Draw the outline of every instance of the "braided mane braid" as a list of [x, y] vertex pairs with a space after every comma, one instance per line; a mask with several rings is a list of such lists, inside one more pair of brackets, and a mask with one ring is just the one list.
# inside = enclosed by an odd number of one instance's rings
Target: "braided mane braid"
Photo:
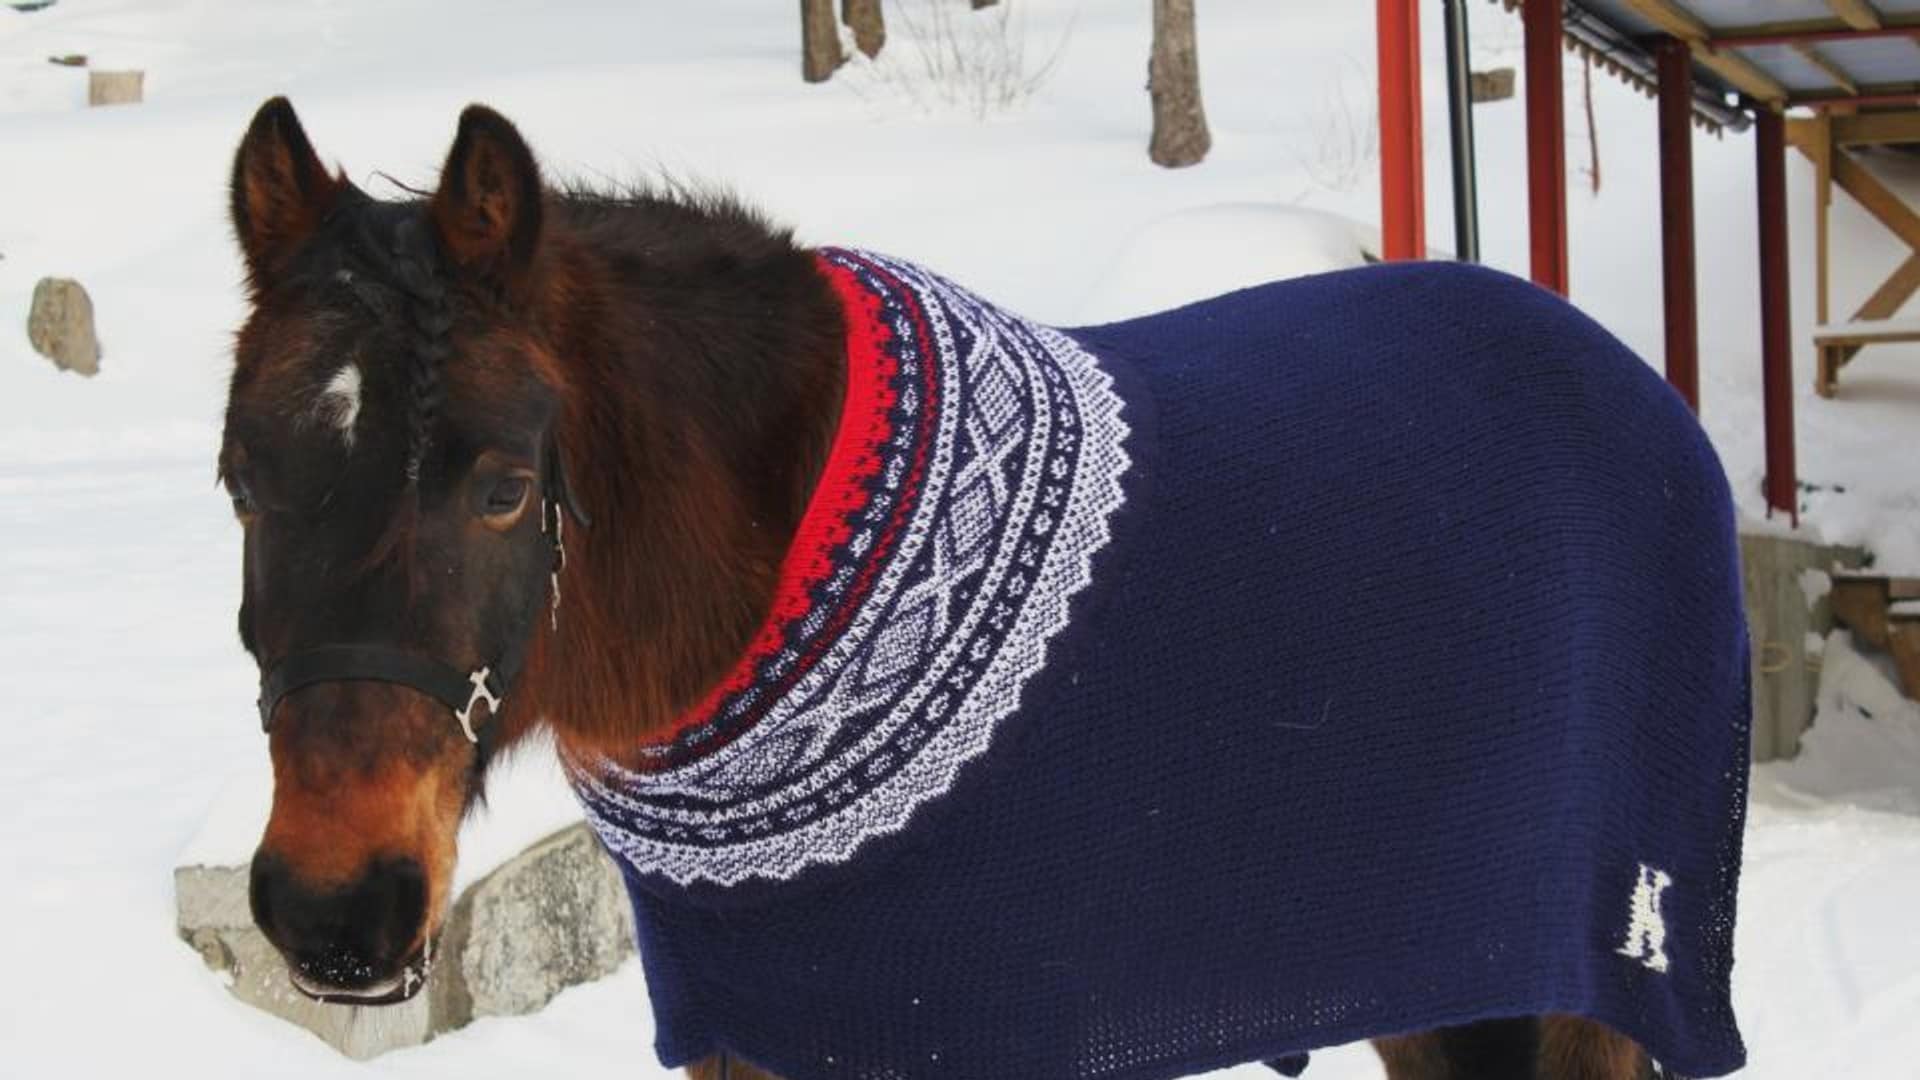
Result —
[[406, 408], [407, 445], [405, 475], [409, 484], [416, 483], [430, 445], [432, 429], [444, 397], [441, 376], [442, 367], [451, 354], [450, 331], [452, 321], [445, 282], [438, 271], [439, 255], [434, 239], [417, 218], [408, 217], [395, 228], [392, 270], [396, 281], [407, 299], [406, 310], [407, 335]]

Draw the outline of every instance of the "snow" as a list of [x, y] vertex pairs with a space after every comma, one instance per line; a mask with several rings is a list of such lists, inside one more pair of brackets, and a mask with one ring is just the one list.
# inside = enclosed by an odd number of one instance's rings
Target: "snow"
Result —
[[[311, 1036], [236, 1003], [173, 933], [171, 870], [181, 860], [244, 860], [265, 820], [266, 754], [252, 705], [256, 673], [234, 639], [239, 537], [212, 470], [241, 275], [223, 214], [228, 155], [259, 100], [289, 92], [322, 153], [375, 193], [431, 181], [462, 104], [485, 99], [515, 118], [555, 175], [602, 181], [660, 171], [727, 182], [811, 241], [865, 245], [922, 261], [1019, 310], [1067, 325], [1134, 314], [1267, 278], [1348, 266], [1375, 245], [1371, 7], [1290, 0], [1207, 0], [1199, 33], [1214, 150], [1203, 166], [1168, 172], [1146, 162], [1145, 9], [1115, 0], [1019, 0], [1033, 56], [1058, 55], [1053, 77], [1017, 110], [987, 115], [907, 93], [885, 67], [912, 54], [898, 25], [880, 64], [852, 66], [823, 87], [800, 84], [792, 15], [753, 0], [669, 4], [560, 0], [506, 15], [409, 0], [362, 6], [326, 0], [64, 0], [33, 15], [0, 8], [0, 313], [0, 434], [0, 688], [0, 807], [13, 874], [1, 908], [0, 1073], [330, 1077], [349, 1067]], [[1920, 750], [1883, 664], [1839, 636], [1826, 642], [1820, 716], [1801, 761], [1756, 770], [1735, 984], [1758, 1079], [1831, 1075], [1896, 1080], [1920, 1073]], [[1871, 546], [1885, 572], [1920, 575], [1920, 367], [1915, 346], [1874, 346], [1849, 365], [1832, 402], [1811, 393], [1811, 169], [1791, 160], [1800, 471], [1809, 484], [1801, 534]], [[1696, 137], [1704, 417], [1751, 528], [1785, 530], [1763, 510], [1751, 136]], [[1654, 109], [1634, 93], [1596, 76], [1602, 190], [1588, 192], [1584, 112], [1569, 113], [1573, 299], [1644, 356], [1661, 355]], [[405, 1077], [584, 1075], [615, 1064], [636, 1078], [655, 1077], [641, 969], [632, 963], [611, 979], [566, 993], [536, 1018], [491, 1021], [360, 1068]], [[576, 815], [547, 749], [533, 747], [493, 783], [493, 805], [463, 832], [462, 881]], [[1522, 111], [1518, 99], [1479, 109], [1484, 254], [1493, 265], [1523, 273], [1527, 263]], [[96, 380], [64, 375], [30, 351], [16, 326], [37, 278], [75, 276], [93, 293], [106, 355]], [[1849, 312], [1907, 252], [1844, 197], [1835, 201], [1835, 312]], [[44, 61], [68, 52], [148, 72], [145, 105], [85, 109], [85, 73]], [[1430, 245], [1451, 246], [1438, 62], [1426, 75]], [[1518, 26], [1492, 5], [1473, 6], [1479, 67], [1518, 62]], [[1316, 1056], [1316, 1078], [1378, 1078], [1369, 1050], [1356, 1046]], [[1878, 154], [1870, 166], [1898, 191], [1920, 194], [1920, 161]], [[1426, 57], [1441, 57], [1437, 5], [1424, 5]]]

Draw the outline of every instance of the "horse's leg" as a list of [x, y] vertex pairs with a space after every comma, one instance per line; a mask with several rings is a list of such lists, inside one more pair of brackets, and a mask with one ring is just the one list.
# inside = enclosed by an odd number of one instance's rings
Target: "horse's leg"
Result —
[[1541, 1051], [1539, 1024], [1531, 1017], [1485, 1021], [1410, 1035], [1378, 1039], [1372, 1041], [1385, 1066], [1389, 1080], [1535, 1080], [1535, 1061]]
[[1651, 1075], [1651, 1061], [1640, 1047], [1629, 1038], [1596, 1021], [1572, 1015], [1550, 1015], [1542, 1018], [1539, 1051], [1539, 1075], [1542, 1080], [1641, 1080]]
[[714, 1055], [688, 1066], [686, 1070], [689, 1080], [780, 1080], [780, 1078], [723, 1053]]

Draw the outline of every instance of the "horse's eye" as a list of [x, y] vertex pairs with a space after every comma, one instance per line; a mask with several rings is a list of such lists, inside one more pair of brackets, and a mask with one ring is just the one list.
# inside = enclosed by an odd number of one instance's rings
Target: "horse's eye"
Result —
[[485, 498], [482, 511], [488, 518], [506, 518], [516, 516], [525, 503], [530, 487], [528, 479], [523, 476], [509, 476], [496, 481]]
[[243, 520], [257, 515], [257, 506], [251, 492], [242, 484], [235, 487], [230, 491], [234, 513]]

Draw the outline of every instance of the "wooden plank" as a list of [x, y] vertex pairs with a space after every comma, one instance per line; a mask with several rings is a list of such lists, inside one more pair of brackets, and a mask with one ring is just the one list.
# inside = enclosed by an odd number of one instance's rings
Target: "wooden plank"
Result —
[[1824, 325], [1830, 321], [1830, 214], [1832, 199], [1832, 174], [1831, 163], [1834, 152], [1831, 118], [1823, 114], [1813, 118], [1812, 155], [1816, 171], [1815, 197], [1816, 203], [1816, 297], [1817, 323]]
[[[1907, 257], [1852, 316], [1853, 321], [1889, 319], [1920, 289], [1920, 252]], [[1821, 372], [1817, 386], [1824, 396], [1831, 396], [1839, 369], [1852, 360], [1862, 348], [1863, 344], [1847, 344], [1820, 346], [1816, 343], [1821, 363]]]
[[1920, 143], [1920, 109], [1899, 112], [1870, 113], [1847, 116], [1837, 115], [1833, 117], [1833, 141], [1842, 146], [1876, 145], [1909, 142]]
[[1839, 18], [1852, 28], [1862, 30], [1873, 30], [1881, 28], [1882, 22], [1879, 12], [1866, 0], [1828, 0], [1828, 4]]
[[1843, 152], [1831, 156], [1833, 181], [1856, 200], [1872, 215], [1916, 251], [1920, 251], [1920, 217], [1898, 196], [1849, 155]]
[[[1787, 37], [1802, 35], [1822, 35], [1876, 29], [1855, 27], [1838, 18], [1820, 18], [1768, 22], [1715, 28], [1715, 42], [1733, 43], [1743, 40]], [[1920, 28], [1920, 13], [1882, 14], [1880, 31]]]
[[1920, 82], [1908, 81], [1896, 83], [1874, 84], [1860, 83], [1857, 94], [1826, 90], [1795, 92], [1790, 95], [1789, 104], [1806, 106], [1812, 108], [1835, 108], [1840, 106], [1885, 105], [1920, 106]]
[[1686, 41], [1692, 49], [1697, 61], [1720, 75], [1737, 88], [1757, 99], [1775, 106], [1783, 105], [1789, 96], [1786, 87], [1733, 51], [1716, 49], [1712, 44], [1713, 32], [1709, 26], [1670, 0], [1624, 0], [1627, 6], [1652, 22], [1663, 32]]
[[1887, 644], [1887, 630], [1888, 584], [1886, 578], [1864, 577], [1834, 577], [1829, 597], [1832, 613], [1839, 622], [1854, 632], [1857, 637], [1868, 644], [1884, 649]]
[[1892, 655], [1899, 675], [1903, 693], [1908, 697], [1920, 699], [1920, 621], [1903, 616], [1891, 622], [1889, 630], [1889, 651]]
[[1909, 255], [1852, 316], [1854, 321], [1887, 319], [1893, 316], [1920, 288], [1920, 252]]
[[1823, 346], [1881, 344], [1888, 343], [1920, 341], [1920, 329], [1894, 330], [1851, 329], [1815, 331], [1815, 343]]

